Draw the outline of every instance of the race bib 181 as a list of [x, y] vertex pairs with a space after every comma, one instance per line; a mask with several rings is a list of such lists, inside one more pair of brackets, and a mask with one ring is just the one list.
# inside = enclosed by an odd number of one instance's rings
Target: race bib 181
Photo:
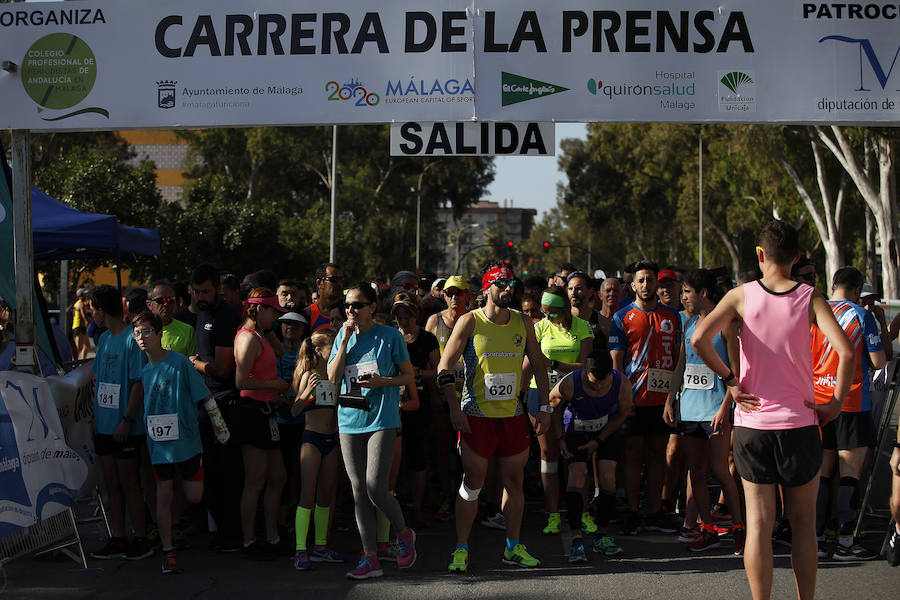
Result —
[[100, 408], [114, 409], [118, 411], [120, 404], [120, 390], [121, 386], [118, 384], [99, 382], [97, 389], [97, 394], [98, 404]]

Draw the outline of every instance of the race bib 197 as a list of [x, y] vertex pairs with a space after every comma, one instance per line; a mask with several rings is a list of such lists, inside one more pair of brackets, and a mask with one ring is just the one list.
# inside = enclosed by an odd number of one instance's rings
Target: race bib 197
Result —
[[121, 386], [118, 384], [99, 382], [97, 389], [97, 394], [98, 404], [100, 408], [114, 409], [118, 411], [120, 404], [120, 390]]
[[158, 442], [179, 440], [179, 431], [177, 414], [162, 414], [160, 415], [147, 415], [147, 428], [148, 434], [152, 440]]
[[714, 380], [715, 374], [704, 364], [686, 364], [684, 374], [684, 389], [709, 390], [713, 389], [715, 381]]
[[516, 397], [517, 392], [516, 388], [517, 378], [515, 373], [501, 373], [497, 374], [484, 374], [485, 396], [486, 401], [497, 401], [508, 400]]
[[670, 393], [671, 385], [672, 372], [664, 369], [651, 369], [653, 368], [647, 370], [647, 390], [650, 392]]

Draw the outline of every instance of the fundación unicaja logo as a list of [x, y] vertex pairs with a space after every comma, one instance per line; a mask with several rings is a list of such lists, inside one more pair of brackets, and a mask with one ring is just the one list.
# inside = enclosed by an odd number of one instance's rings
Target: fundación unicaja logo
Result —
[[751, 71], [719, 71], [717, 75], [718, 83], [718, 98], [719, 112], [735, 112], [740, 113], [755, 112], [756, 106], [756, 89], [755, 74]]
[[501, 84], [501, 105], [506, 106], [567, 91], [569, 88], [554, 84], [502, 71]]
[[[22, 63], [22, 84], [26, 93], [38, 106], [37, 113], [42, 113], [46, 110], [66, 110], [76, 106], [86, 99], [93, 89], [98, 73], [98, 66], [94, 53], [83, 39], [68, 33], [52, 33], [37, 40], [28, 49]], [[85, 107], [74, 111], [59, 115], [41, 115], [41, 119], [47, 121], [56, 121], [87, 113], [95, 113], [109, 118], [108, 110], [100, 107]]]
[[170, 109], [175, 107], [176, 103], [176, 93], [175, 86], [177, 85], [177, 81], [162, 80], [164, 81], [157, 81], [158, 91], [158, 107], [162, 109]]

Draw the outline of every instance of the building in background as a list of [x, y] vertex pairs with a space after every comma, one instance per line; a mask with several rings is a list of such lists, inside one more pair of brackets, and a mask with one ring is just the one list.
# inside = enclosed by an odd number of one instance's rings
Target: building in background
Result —
[[501, 245], [511, 241], [517, 243], [529, 237], [538, 211], [532, 208], [517, 208], [513, 206], [513, 201], [504, 199], [502, 207], [498, 202], [481, 201], [465, 209], [458, 219], [454, 218], [453, 209], [448, 207], [437, 209], [437, 217], [442, 233], [442, 244], [445, 251], [442, 261], [437, 266], [437, 274], [455, 274], [459, 263], [461, 270], [468, 272], [466, 262], [481, 246], [485, 246], [489, 241], [499, 241]]

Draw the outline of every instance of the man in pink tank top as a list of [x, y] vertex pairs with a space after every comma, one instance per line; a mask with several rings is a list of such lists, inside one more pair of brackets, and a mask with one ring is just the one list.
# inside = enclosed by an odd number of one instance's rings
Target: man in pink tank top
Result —
[[[776, 513], [775, 498], [776, 484], [783, 486], [786, 513], [793, 529], [792, 564], [799, 599], [814, 598], [817, 561], [815, 530], [815, 504], [823, 452], [819, 426], [837, 418], [854, 376], [854, 350], [823, 296], [807, 285], [789, 279], [791, 265], [800, 258], [797, 230], [782, 221], [773, 220], [762, 227], [756, 251], [762, 278], [729, 291], [713, 311], [696, 328], [692, 341], [699, 355], [727, 386], [727, 395], [737, 406], [734, 412], [734, 460], [745, 490], [747, 537], [743, 561], [754, 600], [770, 598], [773, 578], [773, 553], [771, 539]], [[813, 389], [810, 324], [818, 325], [840, 358], [834, 395], [828, 403], [815, 405]], [[713, 348], [712, 338], [736, 319], [741, 320], [739, 378], [725, 365]]]

